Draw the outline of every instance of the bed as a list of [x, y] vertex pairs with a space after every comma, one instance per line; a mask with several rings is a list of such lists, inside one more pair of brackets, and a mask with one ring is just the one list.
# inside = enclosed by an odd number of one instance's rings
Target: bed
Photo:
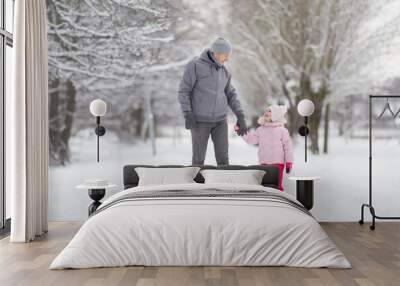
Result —
[[177, 168], [184, 167], [175, 165], [165, 166], [127, 165], [123, 169], [124, 190], [106, 199], [99, 208], [83, 225], [75, 236], [50, 265], [50, 269], [112, 267], [136, 265], [153, 266], [276, 266], [350, 268], [350, 263], [313, 217], [293, 196], [277, 190], [278, 172], [276, 168], [269, 166], [201, 166], [201, 169], [258, 170], [265, 171], [260, 185], [250, 185], [230, 183], [204, 183], [204, 179], [199, 172], [194, 179], [195, 183], [145, 186], [138, 186], [139, 178], [135, 169], [139, 167], [156, 168]]

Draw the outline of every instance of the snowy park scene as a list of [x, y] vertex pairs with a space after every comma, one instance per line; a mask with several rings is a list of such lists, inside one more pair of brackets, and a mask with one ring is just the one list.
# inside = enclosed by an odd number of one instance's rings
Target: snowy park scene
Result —
[[[83, 221], [87, 219], [87, 208], [91, 201], [86, 190], [76, 189], [77, 185], [90, 178], [102, 178], [118, 186], [106, 192], [106, 197], [123, 190], [122, 171], [126, 164], [172, 165], [192, 165], [192, 141], [179, 97], [180, 87], [189, 62], [198, 57], [220, 36], [229, 41], [231, 48], [229, 59], [224, 65], [231, 76], [230, 84], [235, 88], [249, 133], [259, 126], [258, 120], [270, 105], [286, 106], [285, 125], [293, 145], [293, 166], [289, 174], [284, 174], [283, 191], [295, 195], [295, 184], [288, 176], [317, 176], [321, 179], [315, 182], [315, 203], [311, 213], [320, 221], [359, 221], [361, 203], [368, 202], [369, 154], [369, 95], [400, 95], [400, 0], [251, 0], [247, 1], [233, 0], [204, 1], [176, 0], [47, 0], [48, 29], [50, 170], [49, 175], [49, 221]], [[400, 188], [399, 166], [400, 150], [400, 98], [374, 99], [371, 111], [372, 135], [374, 204], [379, 215], [394, 216], [399, 214]], [[240, 117], [231, 106], [227, 117], [229, 165], [259, 165], [258, 146], [248, 144], [234, 131]], [[107, 105], [107, 111], [100, 121], [107, 131], [99, 140], [99, 163], [97, 157], [96, 118], [90, 113], [89, 106], [94, 99], [102, 99]], [[304, 118], [298, 112], [297, 105], [303, 99], [310, 99], [316, 108], [308, 120], [307, 146], [297, 130], [304, 124]], [[216, 165], [215, 150], [210, 137], [204, 164]], [[305, 146], [308, 153], [308, 161], [304, 160]]]

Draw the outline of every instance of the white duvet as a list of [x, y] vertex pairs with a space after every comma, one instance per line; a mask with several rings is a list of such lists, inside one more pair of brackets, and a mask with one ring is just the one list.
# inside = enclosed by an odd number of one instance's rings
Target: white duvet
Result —
[[[157, 266], [245, 266], [282, 266], [350, 268], [350, 264], [314, 218], [290, 205], [257, 199], [238, 198], [219, 198], [152, 199], [120, 202], [100, 212], [87, 220], [72, 240], [51, 264], [49, 269], [105, 267], [134, 265]], [[214, 188], [232, 190], [262, 190], [282, 195], [295, 201], [293, 197], [271, 188], [251, 185], [223, 184], [182, 184], [176, 185], [137, 187], [120, 192], [104, 201], [102, 206], [130, 192], [174, 190], [202, 190], [206, 188]]]

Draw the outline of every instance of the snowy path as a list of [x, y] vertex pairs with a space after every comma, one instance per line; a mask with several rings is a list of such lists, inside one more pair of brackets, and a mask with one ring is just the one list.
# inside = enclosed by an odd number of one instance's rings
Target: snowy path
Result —
[[[163, 138], [157, 139], [157, 155], [153, 158], [150, 144], [140, 143], [133, 145], [122, 144], [110, 136], [101, 139], [101, 163], [96, 163], [96, 142], [94, 137], [83, 139], [74, 138], [71, 143], [73, 156], [72, 163], [66, 167], [51, 167], [50, 172], [49, 217], [50, 221], [68, 221], [85, 220], [87, 216], [87, 208], [91, 201], [85, 191], [73, 188], [85, 178], [104, 178], [122, 187], [122, 167], [126, 164], [190, 164], [191, 158], [191, 143], [187, 136], [173, 144], [172, 138]], [[329, 155], [314, 156], [310, 154], [308, 164], [304, 163], [303, 145], [299, 142], [295, 149], [295, 167], [292, 175], [313, 175], [323, 178], [315, 184], [315, 203], [312, 212], [319, 221], [358, 221], [361, 203], [368, 201], [368, 140], [351, 140], [347, 141], [341, 138], [336, 138], [331, 140]], [[374, 156], [374, 200], [378, 215], [387, 216], [400, 215], [400, 177], [398, 173], [400, 169], [396, 161], [400, 156], [400, 146], [397, 140], [376, 142]], [[257, 164], [256, 148], [245, 144], [240, 138], [233, 135], [230, 139], [230, 164]], [[284, 185], [285, 191], [295, 194], [295, 183], [286, 179]], [[210, 143], [206, 161], [207, 164], [215, 164], [212, 145]], [[106, 197], [119, 190], [117, 189], [106, 194]]]

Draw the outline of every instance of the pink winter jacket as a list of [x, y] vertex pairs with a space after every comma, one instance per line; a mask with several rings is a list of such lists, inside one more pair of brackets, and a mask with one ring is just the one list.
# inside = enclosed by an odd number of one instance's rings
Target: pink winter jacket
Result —
[[265, 123], [254, 131], [250, 132], [243, 136], [243, 138], [248, 144], [259, 145], [258, 151], [259, 163], [262, 164], [282, 164], [290, 162], [291, 164], [293, 161], [293, 152], [291, 138], [290, 138], [288, 130], [284, 127], [283, 123], [277, 122], [268, 122]]

